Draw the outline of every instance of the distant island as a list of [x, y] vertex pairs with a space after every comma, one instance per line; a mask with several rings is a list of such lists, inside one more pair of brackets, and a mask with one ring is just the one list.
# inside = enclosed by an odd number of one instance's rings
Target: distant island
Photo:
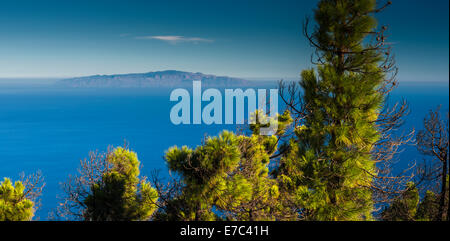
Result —
[[202, 80], [202, 86], [217, 87], [248, 86], [253, 81], [248, 81], [243, 79], [224, 76], [217, 76], [208, 74], [187, 72], [172, 70], [167, 70], [165, 71], [160, 71], [144, 73], [121, 74], [111, 75], [97, 75], [64, 79], [57, 82], [57, 85], [68, 87], [91, 88], [124, 88], [161, 87], [183, 87], [192, 86], [192, 81]]

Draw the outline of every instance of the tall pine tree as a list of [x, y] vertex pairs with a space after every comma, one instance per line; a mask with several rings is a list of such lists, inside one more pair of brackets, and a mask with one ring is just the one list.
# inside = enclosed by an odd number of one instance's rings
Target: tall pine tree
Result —
[[310, 35], [305, 26], [305, 32], [312, 46], [316, 49], [317, 59], [317, 68], [302, 71], [300, 85], [303, 90], [304, 121], [295, 128], [295, 137], [291, 141], [289, 150], [282, 159], [278, 175], [283, 190], [299, 211], [300, 218], [308, 220], [372, 220], [373, 203], [371, 186], [376, 172], [375, 162], [371, 154], [375, 144], [380, 139], [380, 134], [375, 123], [378, 118], [385, 100], [383, 90], [386, 72], [391, 68], [388, 59], [389, 54], [384, 46], [384, 27], [377, 33], [377, 22], [373, 15], [382, 9], [377, 7], [375, 0], [320, 0], [314, 16], [317, 26]]

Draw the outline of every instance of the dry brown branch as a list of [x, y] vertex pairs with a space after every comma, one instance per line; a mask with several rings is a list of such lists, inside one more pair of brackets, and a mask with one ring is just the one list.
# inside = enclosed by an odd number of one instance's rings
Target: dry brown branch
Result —
[[24, 175], [26, 174], [22, 172], [19, 176], [19, 179], [25, 188], [23, 197], [28, 199], [32, 201], [34, 203], [34, 207], [33, 207], [35, 211], [41, 207], [41, 201], [39, 197], [43, 194], [42, 193], [43, 189], [45, 186], [44, 178], [40, 170], [35, 173], [33, 173], [29, 175]]
[[108, 155], [114, 150], [110, 145], [106, 153], [100, 153], [97, 151], [89, 153], [89, 158], [80, 161], [80, 167], [77, 169], [78, 175], [69, 175], [68, 179], [63, 183], [60, 184], [65, 195], [62, 199], [62, 201], [56, 211], [53, 218], [63, 219], [80, 220], [84, 220], [84, 211], [86, 208], [84, 201], [91, 193], [91, 187], [95, 184], [101, 183], [102, 181], [103, 174], [109, 171], [112, 166], [107, 160]]
[[[449, 200], [450, 194], [447, 187], [448, 183], [449, 161], [449, 121], [448, 112], [446, 119], [441, 119], [440, 108], [439, 106], [436, 110], [430, 111], [428, 116], [424, 120], [424, 130], [419, 131], [417, 135], [417, 149], [424, 155], [431, 157], [431, 160], [425, 161], [423, 163], [418, 169], [418, 178], [417, 183], [424, 184], [422, 188], [429, 189], [431, 185], [436, 185], [434, 186], [441, 189], [434, 192], [439, 193], [439, 208], [436, 220], [443, 220], [446, 214], [448, 221], [450, 217], [450, 210], [448, 202], [445, 205], [446, 199]], [[445, 214], [445, 209], [447, 209], [447, 213]]]

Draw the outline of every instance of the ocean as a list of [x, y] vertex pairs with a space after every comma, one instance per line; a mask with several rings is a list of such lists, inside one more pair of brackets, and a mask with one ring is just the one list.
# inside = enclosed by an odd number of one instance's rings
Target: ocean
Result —
[[[130, 148], [137, 153], [142, 165], [141, 175], [149, 175], [154, 170], [160, 170], [163, 176], [167, 171], [163, 156], [168, 147], [186, 145], [192, 147], [200, 144], [206, 135], [216, 135], [225, 129], [235, 131], [237, 127], [233, 125], [173, 125], [170, 120], [170, 110], [175, 103], [169, 101], [170, 90], [164, 89], [66, 89], [43, 86], [13, 86], [1, 85], [0, 90], [0, 178], [7, 177], [16, 180], [21, 172], [28, 174], [41, 170], [46, 183], [41, 200], [42, 206], [37, 210], [35, 219], [44, 220], [48, 219], [48, 213], [56, 208], [62, 193], [60, 183], [65, 181], [70, 174], [76, 174], [80, 160], [88, 157], [89, 151], [105, 151], [109, 145], [118, 146], [127, 142]], [[404, 82], [391, 94], [390, 103], [403, 99], [408, 100], [411, 110], [402, 129], [407, 130], [413, 127], [421, 130], [423, 119], [429, 110], [442, 105], [441, 112], [448, 112], [449, 92], [447, 83], [408, 83]], [[418, 154], [414, 147], [407, 147], [400, 157], [401, 161], [399, 166], [404, 167], [413, 160], [420, 161], [423, 157]]]

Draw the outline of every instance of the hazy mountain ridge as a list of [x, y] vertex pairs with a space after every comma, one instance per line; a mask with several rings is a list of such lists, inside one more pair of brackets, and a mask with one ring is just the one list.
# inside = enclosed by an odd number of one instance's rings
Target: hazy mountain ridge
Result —
[[247, 85], [252, 82], [243, 79], [224, 76], [217, 76], [209, 74], [187, 72], [172, 70], [168, 70], [166, 71], [160, 71], [144, 73], [121, 74], [113, 75], [98, 75], [65, 79], [58, 81], [56, 85], [70, 87], [92, 88], [90, 87], [101, 88], [105, 88], [128, 87], [132, 88], [139, 87], [185, 87], [192, 86], [192, 81], [201, 80], [202, 82], [202, 86], [222, 87]]

